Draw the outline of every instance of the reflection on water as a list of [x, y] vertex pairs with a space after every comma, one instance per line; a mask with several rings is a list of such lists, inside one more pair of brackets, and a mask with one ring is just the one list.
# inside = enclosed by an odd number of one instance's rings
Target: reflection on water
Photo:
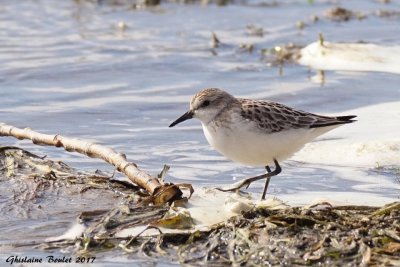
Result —
[[[58, 133], [97, 141], [127, 154], [128, 158], [152, 174], [159, 172], [165, 162], [172, 167], [168, 177], [173, 182], [190, 182], [197, 186], [211, 186], [230, 183], [245, 176], [257, 174], [263, 170], [240, 166], [227, 160], [208, 147], [199, 123], [193, 120], [173, 129], [168, 128], [169, 123], [186, 110], [191, 96], [200, 89], [206, 87], [221, 87], [238, 96], [253, 98], [267, 98], [314, 112], [330, 114], [356, 112], [361, 123], [344, 127], [327, 135], [325, 139], [337, 139], [314, 143], [289, 161], [283, 163], [283, 174], [271, 181], [271, 194], [295, 204], [308, 202], [324, 192], [343, 193], [366, 193], [377, 198], [398, 199], [399, 187], [393, 175], [371, 171], [375, 166], [375, 152], [386, 148], [377, 146], [371, 150], [361, 150], [373, 140], [387, 144], [386, 140], [393, 140], [392, 158], [379, 164], [393, 164], [399, 142], [395, 134], [399, 126], [392, 122], [400, 119], [400, 109], [393, 104], [388, 110], [384, 104], [400, 100], [399, 75], [381, 73], [325, 72], [325, 82], [323, 86], [312, 79], [315, 73], [304, 67], [291, 64], [284, 66], [281, 76], [277, 67], [272, 67], [262, 60], [261, 49], [293, 42], [303, 46], [316, 40], [321, 31], [329, 41], [342, 42], [366, 41], [386, 45], [399, 44], [399, 17], [380, 18], [374, 15], [375, 10], [399, 8], [397, 3], [382, 4], [377, 1], [343, 1], [341, 5], [368, 14], [367, 19], [344, 22], [333, 22], [324, 18], [324, 12], [333, 6], [327, 1], [317, 1], [312, 6], [305, 1], [278, 1], [278, 5], [264, 5], [257, 1], [248, 1], [223, 7], [166, 3], [150, 9], [136, 10], [124, 5], [97, 4], [93, 1], [21, 1], [3, 0], [0, 9], [0, 88], [2, 103], [0, 107], [0, 121], [20, 127], [30, 127], [43, 133]], [[48, 221], [48, 214], [35, 214], [25, 219], [0, 219], [1, 240], [6, 240], [3, 235], [14, 231], [36, 239], [55, 234], [52, 228], [57, 228], [57, 234], [62, 233], [91, 199], [78, 198], [65, 200], [56, 196], [49, 196], [60, 202], [74, 201], [68, 212], [51, 214], [52, 220]], [[17, 145], [38, 154], [65, 161], [77, 168], [113, 170], [98, 160], [89, 159], [53, 148], [36, 147], [28, 142], [2, 137], [1, 144]], [[248, 34], [247, 25], [261, 26], [265, 32], [261, 35]], [[214, 49], [210, 46], [211, 32], [215, 32], [222, 43]], [[242, 44], [254, 44], [254, 51], [249, 53], [238, 48]], [[384, 134], [376, 126], [372, 137], [367, 128], [378, 123], [386, 130]], [[1, 192], [15, 185], [2, 181], [0, 185]], [[253, 192], [261, 192], [261, 182], [249, 188]], [[2, 196], [0, 206], [9, 205], [10, 199]], [[298, 21], [304, 21], [306, 25], [303, 30], [295, 26]], [[112, 197], [104, 197], [104, 205], [111, 205]], [[358, 148], [351, 147], [345, 140], [359, 144]], [[385, 110], [386, 117], [378, 116], [382, 106]], [[321, 19], [313, 22], [309, 19], [317, 14]], [[361, 167], [357, 163], [358, 155], [363, 159]], [[352, 155], [352, 160], [345, 160], [346, 155]]]

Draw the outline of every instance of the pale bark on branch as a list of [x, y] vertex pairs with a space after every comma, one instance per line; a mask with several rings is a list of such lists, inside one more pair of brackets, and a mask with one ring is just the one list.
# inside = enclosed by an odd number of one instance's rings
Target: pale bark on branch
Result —
[[2, 123], [0, 123], [0, 136], [9, 136], [17, 138], [21, 140], [24, 139], [29, 139], [35, 144], [62, 147], [67, 151], [72, 152], [77, 152], [89, 156], [89, 157], [102, 159], [116, 167], [117, 170], [125, 174], [131, 181], [144, 189], [148, 192], [153, 195], [163, 186], [157, 178], [154, 178], [145, 172], [139, 169], [135, 163], [128, 162], [125, 155], [121, 153], [118, 153], [112, 149], [105, 146], [74, 138], [70, 138], [59, 135], [52, 135], [39, 133], [34, 131], [29, 128], [25, 128], [23, 129]]

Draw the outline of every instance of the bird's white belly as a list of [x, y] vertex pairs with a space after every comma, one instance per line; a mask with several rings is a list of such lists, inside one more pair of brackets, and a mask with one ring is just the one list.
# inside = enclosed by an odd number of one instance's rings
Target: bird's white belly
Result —
[[293, 129], [275, 133], [267, 134], [255, 129], [251, 130], [251, 125], [242, 125], [234, 125], [230, 129], [222, 127], [208, 127], [203, 124], [203, 130], [206, 138], [212, 147], [231, 160], [250, 166], [264, 166], [273, 164], [274, 159], [281, 161], [286, 159], [302, 148], [305, 144], [321, 134], [334, 128], [329, 127], [309, 129]]

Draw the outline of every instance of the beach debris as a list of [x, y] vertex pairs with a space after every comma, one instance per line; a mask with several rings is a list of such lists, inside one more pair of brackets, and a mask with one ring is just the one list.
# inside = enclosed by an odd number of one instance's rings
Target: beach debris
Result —
[[[119, 251], [139, 257], [153, 257], [162, 258], [188, 265], [241, 265], [281, 265], [283, 258], [286, 265], [325, 265], [334, 266], [372, 264], [373, 265], [400, 265], [400, 202], [395, 202], [382, 207], [354, 206], [335, 206], [326, 201], [300, 207], [291, 207], [276, 199], [271, 198], [264, 201], [254, 201], [247, 195], [220, 193], [214, 190], [205, 190], [203, 198], [210, 201], [213, 196], [221, 205], [212, 204], [213, 213], [202, 202], [196, 207], [196, 202], [189, 203], [182, 200], [178, 206], [162, 205], [142, 205], [143, 197], [137, 196], [139, 186], [135, 192], [119, 183], [111, 183], [110, 177], [100, 173], [90, 175], [77, 171], [61, 162], [55, 162], [15, 147], [0, 147], [0, 172], [3, 173], [2, 182], [12, 179], [34, 179], [35, 190], [28, 189], [29, 193], [23, 201], [19, 201], [20, 197], [16, 196], [17, 205], [26, 205], [50, 190], [94, 185], [90, 190], [114, 191], [119, 192], [120, 197], [113, 208], [94, 209], [81, 212], [73, 226], [62, 235], [41, 241], [8, 244], [8, 246], [30, 246], [37, 249], [68, 251], [76, 255], [95, 255], [107, 252]], [[205, 217], [209, 213], [208, 223], [200, 221]], [[216, 214], [225, 213], [220, 219], [216, 219]], [[218, 201], [222, 194], [226, 201]]]
[[239, 50], [242, 51], [249, 53], [252, 53], [254, 50], [254, 45], [250, 43], [246, 43], [248, 44], [240, 44], [239, 46]]
[[221, 43], [215, 32], [211, 32], [211, 36], [210, 47], [214, 49], [214, 48], [218, 48], [219, 47]]
[[116, 28], [121, 31], [125, 31], [128, 27], [128, 26], [124, 21], [120, 21], [116, 24]]
[[301, 30], [305, 28], [306, 25], [304, 21], [300, 20], [296, 22], [296, 27]]
[[[277, 265], [281, 264], [284, 258], [287, 265], [314, 265], [318, 264], [334, 266], [345, 265], [359, 265], [365, 263], [369, 263], [378, 265], [386, 263], [393, 265], [400, 263], [399, 259], [400, 253], [399, 221], [400, 207], [398, 202], [384, 207], [386, 211], [382, 214], [379, 208], [358, 206], [333, 206], [328, 203], [303, 207], [289, 207], [278, 209], [255, 207], [203, 231], [199, 230], [188, 232], [191, 220], [184, 219], [183, 225], [174, 223], [182, 220], [172, 214], [169, 221], [166, 210], [163, 217], [168, 221], [159, 218], [163, 213], [155, 213], [155, 208], [147, 207], [143, 214], [131, 208], [133, 212], [124, 216], [136, 216], [140, 214], [139, 218], [152, 218], [144, 214], [156, 214], [154, 223], [137, 229], [136, 233], [129, 237], [123, 238], [117, 234], [113, 234], [108, 238], [87, 233], [87, 236], [92, 236], [89, 247], [84, 238], [80, 239], [80, 249], [90, 253], [118, 248], [122, 249], [127, 253], [173, 258], [177, 256], [181, 264], [196, 265], [203, 263], [212, 264], [224, 264]], [[117, 229], [126, 229], [123, 224], [134, 226], [141, 220], [127, 219], [119, 219], [110, 213], [106, 220], [102, 219], [98, 221], [115, 223], [114, 227], [104, 226], [113, 233]], [[174, 232], [165, 230], [165, 226], [176, 228]], [[191, 218], [188, 213], [183, 218]]]
[[400, 15], [400, 11], [398, 10], [376, 10], [374, 14], [379, 17], [384, 18], [388, 18], [399, 17]]
[[150, 195], [148, 201], [154, 203], [154, 204], [171, 203], [175, 200], [182, 198], [182, 191], [178, 188], [180, 187], [170, 183], [161, 184], [159, 179], [151, 176], [145, 172], [139, 169], [135, 163], [126, 161], [126, 155], [117, 152], [110, 148], [90, 142], [74, 138], [70, 138], [57, 134], [56, 135], [42, 134], [34, 131], [29, 128], [22, 129], [2, 123], [0, 123], [0, 136], [9, 136], [21, 139], [26, 139], [30, 140], [35, 144], [62, 147], [69, 152], [77, 152], [93, 158], [99, 158], [112, 165], [116, 168], [116, 170], [126, 175], [133, 183], [146, 190]]
[[330, 19], [337, 22], [349, 21], [351, 19], [357, 19], [361, 20], [366, 18], [366, 15], [361, 13], [352, 11], [348, 9], [346, 9], [342, 7], [335, 7], [326, 11], [325, 16]]
[[263, 28], [262, 27], [251, 24], [250, 24], [246, 26], [246, 30], [248, 35], [251, 36], [263, 37], [265, 32]]
[[269, 65], [274, 66], [281, 66], [285, 63], [292, 63], [296, 62], [299, 56], [300, 49], [302, 48], [301, 46], [293, 44], [294, 43], [290, 43], [288, 44], [282, 45], [278, 45], [272, 48], [265, 48], [261, 49], [261, 53], [263, 61], [267, 62]]

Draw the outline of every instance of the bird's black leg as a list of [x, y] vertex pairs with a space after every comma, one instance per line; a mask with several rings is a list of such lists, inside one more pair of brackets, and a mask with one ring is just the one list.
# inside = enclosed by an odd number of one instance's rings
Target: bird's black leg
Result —
[[[264, 174], [254, 177], [248, 178], [244, 180], [239, 184], [232, 188], [227, 189], [217, 188], [218, 190], [226, 192], [231, 191], [235, 191], [240, 189], [245, 186], [247, 186], [253, 182], [256, 181], [267, 178], [268, 184], [269, 182], [270, 177], [274, 176], [280, 173], [281, 172], [281, 168], [277, 160], [275, 159], [274, 158], [275, 169], [274, 171], [268, 172]], [[266, 191], [267, 186], [263, 189]]]
[[[263, 193], [261, 199], [262, 200], [264, 200], [266, 195], [267, 189], [268, 188], [271, 177], [272, 176], [268, 177], [266, 178], [268, 179], [266, 179], [264, 188]], [[271, 170], [269, 166], [265, 166], [265, 168], [267, 171], [267, 173], [271, 173]]]

